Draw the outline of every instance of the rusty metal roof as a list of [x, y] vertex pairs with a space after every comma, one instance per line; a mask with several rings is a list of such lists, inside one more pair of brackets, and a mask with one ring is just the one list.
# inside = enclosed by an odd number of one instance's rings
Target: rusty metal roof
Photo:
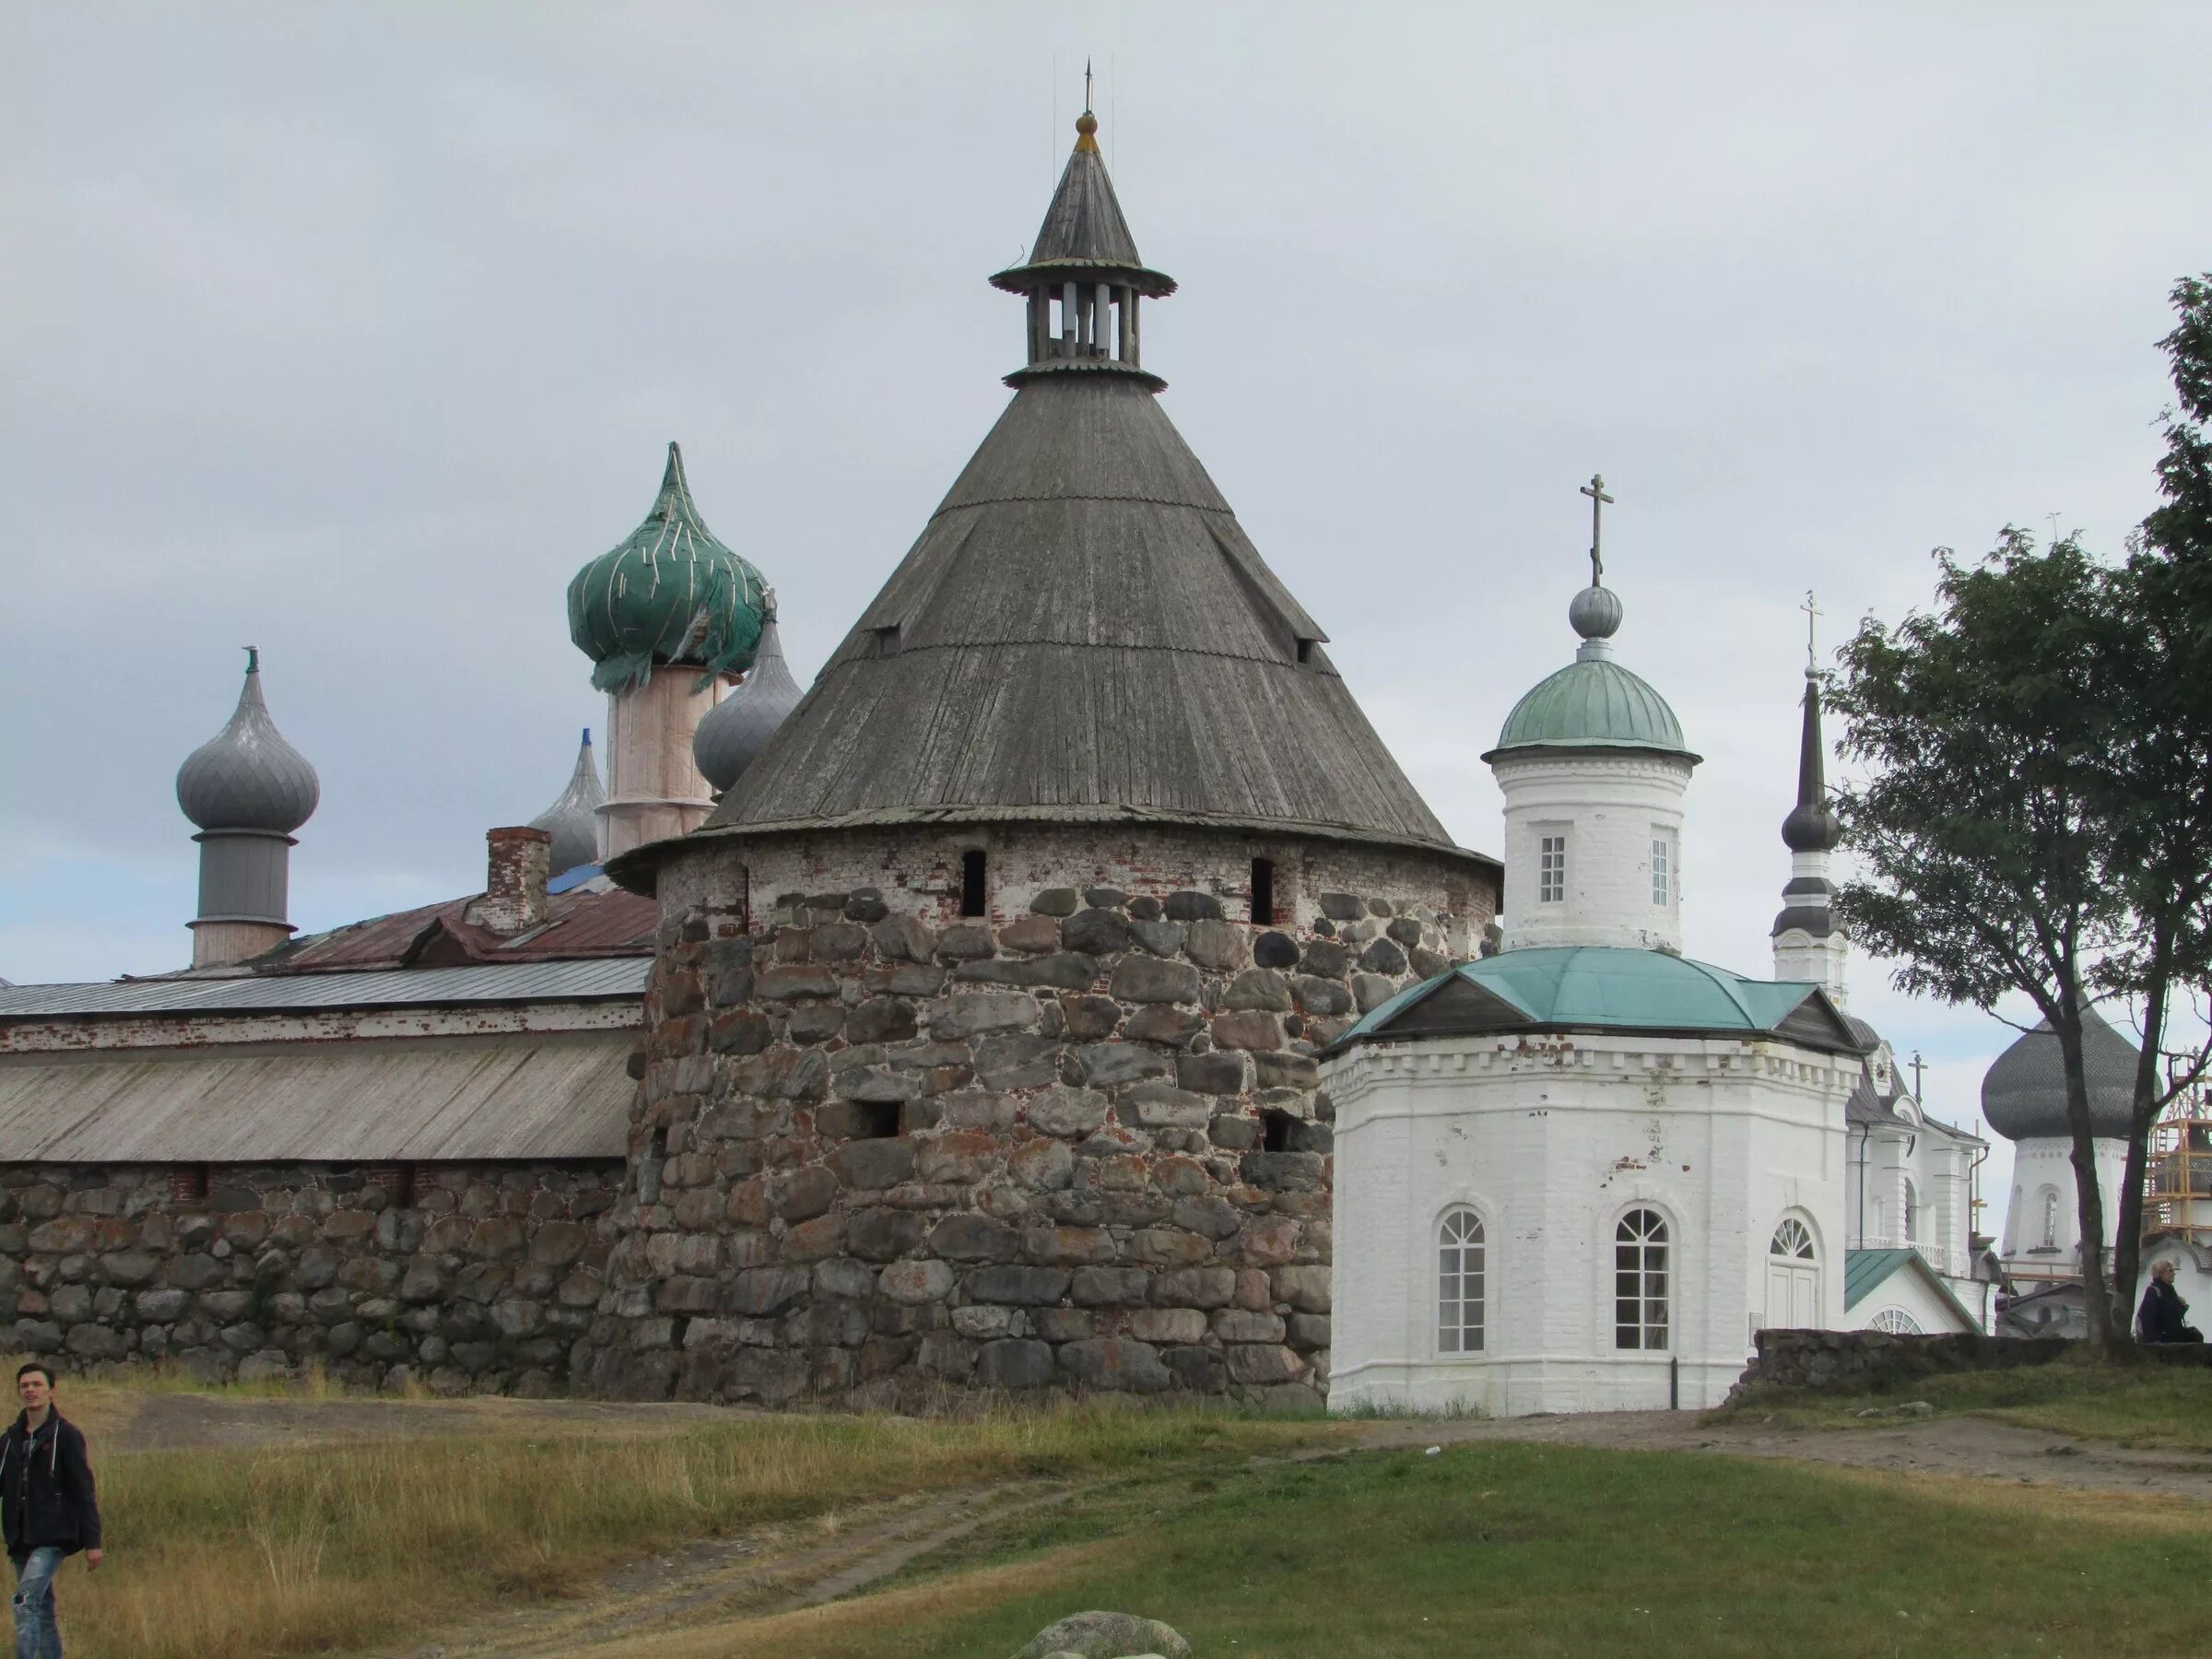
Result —
[[634, 1034], [619, 1031], [113, 1053], [0, 1056], [0, 1162], [206, 1163], [443, 1161], [617, 1159], [623, 1156], [632, 1085], [626, 1067]]
[[411, 948], [437, 925], [460, 942], [471, 959], [488, 962], [543, 961], [591, 957], [652, 955], [658, 918], [653, 901], [618, 888], [603, 877], [548, 898], [547, 925], [507, 941], [465, 923], [464, 911], [477, 894], [366, 920], [300, 939], [249, 965], [258, 974], [290, 974], [399, 966], [407, 963]]
[[220, 978], [181, 976], [108, 982], [16, 986], [0, 989], [0, 1021], [94, 1015], [199, 1014], [294, 1011], [380, 1006], [429, 1006], [491, 1003], [632, 999], [641, 997], [651, 964], [649, 958], [631, 956], [561, 961], [517, 961], [472, 966]]

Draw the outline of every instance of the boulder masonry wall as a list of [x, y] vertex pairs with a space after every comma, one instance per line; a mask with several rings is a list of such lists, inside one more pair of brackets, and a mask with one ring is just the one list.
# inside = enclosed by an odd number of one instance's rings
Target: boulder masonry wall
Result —
[[279, 1378], [318, 1364], [345, 1383], [392, 1388], [413, 1379], [443, 1394], [477, 1391], [542, 1394], [565, 1389], [571, 1350], [600, 1299], [609, 1244], [605, 1220], [619, 1181], [616, 1165], [601, 1164], [418, 1165], [404, 1181], [397, 1170], [324, 1165], [218, 1166], [201, 1182], [171, 1166], [22, 1165], [0, 1169], [0, 1300], [15, 1350], [79, 1371], [169, 1360], [211, 1380]]

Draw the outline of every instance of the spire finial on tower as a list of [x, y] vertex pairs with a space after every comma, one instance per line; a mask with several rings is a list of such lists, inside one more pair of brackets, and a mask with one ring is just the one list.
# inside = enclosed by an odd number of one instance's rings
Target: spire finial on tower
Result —
[[248, 656], [247, 675], [254, 675], [258, 674], [258, 648], [253, 644], [243, 647]]
[[1818, 606], [1814, 591], [1807, 589], [1804, 605], [1799, 607], [1806, 613], [1808, 620], [1807, 630], [1807, 642], [1808, 657], [1806, 672], [1809, 677], [1818, 672], [1817, 638], [1817, 620], [1823, 613]]

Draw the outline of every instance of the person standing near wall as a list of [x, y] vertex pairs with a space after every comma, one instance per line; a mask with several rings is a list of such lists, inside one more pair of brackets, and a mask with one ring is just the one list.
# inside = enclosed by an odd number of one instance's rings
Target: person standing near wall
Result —
[[83, 1551], [88, 1571], [102, 1565], [101, 1524], [83, 1432], [63, 1418], [53, 1405], [53, 1374], [49, 1367], [34, 1362], [20, 1367], [16, 1381], [23, 1409], [0, 1442], [0, 1523], [18, 1583], [12, 1603], [18, 1659], [61, 1659], [62, 1650], [53, 1591], [53, 1579], [65, 1557]]

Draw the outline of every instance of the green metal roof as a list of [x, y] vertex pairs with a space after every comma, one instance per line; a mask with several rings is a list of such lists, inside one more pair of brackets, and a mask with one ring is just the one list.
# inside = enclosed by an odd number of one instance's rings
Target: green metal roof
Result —
[[1908, 1248], [1847, 1249], [1844, 1285], [1844, 1307], [1847, 1313], [1903, 1266], [1912, 1264], [1932, 1289], [1951, 1306], [1970, 1330], [1981, 1328], [1978, 1320], [1915, 1249]]
[[[1415, 1010], [1443, 994], [1458, 1005], [1464, 1030], [1540, 1028], [1730, 1033], [1773, 1033], [1810, 1003], [1818, 1016], [1813, 1026], [1789, 1034], [1841, 1052], [1856, 1052], [1856, 1040], [1823, 992], [1809, 982], [1760, 981], [1661, 951], [1614, 947], [1558, 947], [1518, 949], [1457, 966], [1390, 999], [1369, 1013], [1338, 1041], [1339, 1044], [1383, 1034]], [[1470, 986], [1477, 995], [1451, 992], [1453, 986]]]
[[1586, 645], [1578, 660], [1546, 678], [1524, 696], [1509, 714], [1492, 755], [1503, 750], [1530, 747], [1630, 747], [1680, 754], [1694, 761], [1700, 759], [1688, 750], [1678, 720], [1664, 698], [1642, 678], [1610, 659], [1609, 654]]
[[672, 441], [663, 484], [651, 513], [626, 540], [581, 569], [567, 592], [572, 641], [594, 663], [594, 686], [606, 692], [648, 679], [655, 664], [690, 664], [712, 673], [742, 674], [753, 665], [769, 606], [760, 571], [716, 538], [704, 524], [689, 492], [679, 448]]

